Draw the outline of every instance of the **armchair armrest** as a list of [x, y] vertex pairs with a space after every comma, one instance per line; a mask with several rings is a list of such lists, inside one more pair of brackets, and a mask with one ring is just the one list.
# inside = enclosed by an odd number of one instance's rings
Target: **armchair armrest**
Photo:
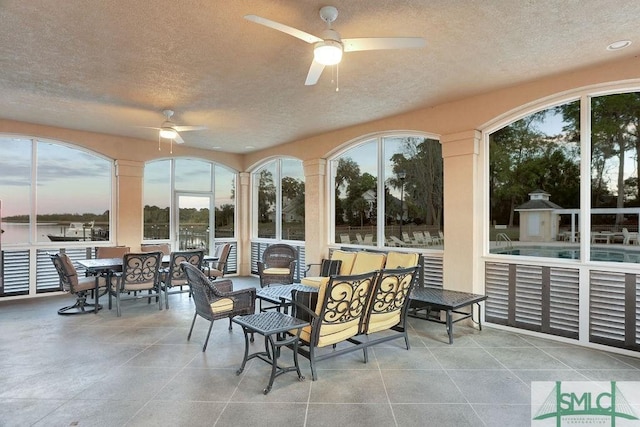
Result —
[[231, 280], [227, 279], [223, 280], [219, 280], [214, 283], [209, 282], [209, 289], [210, 289], [215, 293], [219, 295], [233, 291], [233, 284]]
[[258, 273], [258, 275], [262, 275], [263, 272], [266, 267], [264, 263], [261, 261], [257, 261]]
[[318, 266], [320, 269], [321, 263], [308, 263], [310, 264], [306, 264], [306, 268], [304, 272], [304, 274], [305, 278], [308, 274], [310, 270], [313, 266]]
[[317, 303], [318, 292], [308, 292], [293, 290], [291, 299], [289, 300], [281, 297], [281, 304], [292, 304], [292, 316], [305, 321], [309, 321], [313, 327], [319, 318], [311, 306], [315, 306]]

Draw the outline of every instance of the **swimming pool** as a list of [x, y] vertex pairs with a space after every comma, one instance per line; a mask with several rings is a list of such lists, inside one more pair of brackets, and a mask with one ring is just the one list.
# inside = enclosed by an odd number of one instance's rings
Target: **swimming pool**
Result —
[[[524, 246], [504, 247], [497, 247], [490, 250], [491, 254], [555, 258], [580, 260], [580, 249], [576, 247], [550, 246], [536, 245], [522, 245]], [[635, 248], [629, 249], [623, 247], [607, 248], [596, 247], [598, 248], [591, 248], [591, 261], [613, 262], [640, 263], [640, 249]]]

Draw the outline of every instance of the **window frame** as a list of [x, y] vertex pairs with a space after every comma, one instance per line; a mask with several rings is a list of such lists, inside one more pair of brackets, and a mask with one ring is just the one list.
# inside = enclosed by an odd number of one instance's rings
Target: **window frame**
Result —
[[[293, 240], [283, 239], [283, 225], [282, 214], [283, 210], [282, 189], [282, 179], [284, 178], [282, 161], [299, 161], [302, 174], [302, 178], [306, 187], [306, 177], [304, 171], [304, 165], [302, 160], [292, 157], [283, 156], [281, 157], [267, 159], [256, 166], [251, 172], [250, 178], [251, 186], [251, 219], [250, 238], [254, 241], [279, 242], [289, 242], [295, 245], [303, 244], [305, 240]], [[271, 164], [275, 164], [273, 180], [275, 188], [275, 208], [274, 213], [275, 237], [259, 237], [259, 214], [258, 210], [259, 202], [259, 173], [266, 168], [270, 167]]]
[[[339, 158], [352, 149], [368, 143], [375, 142], [376, 146], [377, 166], [377, 182], [376, 197], [378, 201], [376, 208], [377, 218], [385, 218], [386, 211], [385, 198], [385, 174], [385, 138], [406, 138], [413, 137], [434, 140], [442, 144], [441, 138], [439, 134], [420, 131], [404, 131], [387, 131], [364, 135], [349, 141], [329, 153], [327, 160], [327, 193], [329, 222], [328, 231], [329, 244], [336, 246], [349, 246], [382, 249], [388, 249], [393, 246], [386, 246], [385, 229], [385, 224], [378, 221], [376, 225], [376, 241], [374, 246], [364, 246], [357, 244], [347, 245], [336, 241], [336, 227], [335, 212], [336, 208], [335, 181], [337, 170], [337, 162]], [[438, 253], [442, 253], [445, 249], [436, 249], [425, 247], [418, 250]], [[410, 247], [403, 247], [402, 250], [415, 250]], [[443, 219], [445, 218], [443, 205]], [[444, 171], [444, 160], [443, 162], [443, 173]]]

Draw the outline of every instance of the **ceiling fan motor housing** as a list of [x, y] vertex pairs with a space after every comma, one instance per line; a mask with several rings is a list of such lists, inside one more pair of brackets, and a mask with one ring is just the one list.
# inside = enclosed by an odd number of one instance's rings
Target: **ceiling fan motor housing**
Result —
[[332, 6], [325, 6], [321, 8], [319, 12], [321, 19], [330, 25], [336, 20], [338, 15], [338, 11], [336, 7]]

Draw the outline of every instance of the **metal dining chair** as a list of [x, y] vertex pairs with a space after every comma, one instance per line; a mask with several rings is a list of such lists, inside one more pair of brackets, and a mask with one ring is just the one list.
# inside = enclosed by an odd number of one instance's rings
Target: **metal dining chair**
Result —
[[[112, 276], [109, 288], [109, 309], [112, 305], [111, 300], [115, 295], [117, 316], [121, 316], [121, 301], [128, 299], [136, 299], [145, 298], [149, 300], [155, 297], [158, 303], [159, 310], [162, 310], [162, 300], [161, 295], [162, 291], [160, 281], [160, 270], [162, 259], [162, 252], [150, 252], [146, 253], [126, 253], [123, 258], [122, 272], [116, 274]], [[142, 292], [147, 290], [146, 294]]]

